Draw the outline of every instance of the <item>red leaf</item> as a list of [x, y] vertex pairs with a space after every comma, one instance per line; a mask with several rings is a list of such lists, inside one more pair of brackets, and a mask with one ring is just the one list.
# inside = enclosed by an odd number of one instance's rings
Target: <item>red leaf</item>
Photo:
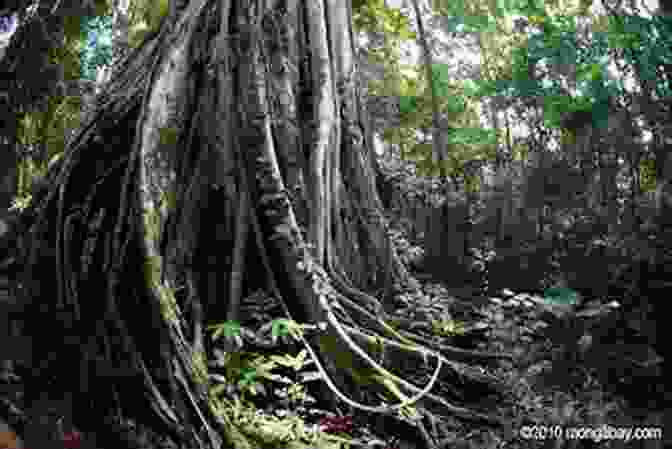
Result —
[[64, 448], [69, 449], [79, 449], [81, 445], [82, 438], [81, 433], [75, 430], [75, 431], [65, 433], [62, 438]]

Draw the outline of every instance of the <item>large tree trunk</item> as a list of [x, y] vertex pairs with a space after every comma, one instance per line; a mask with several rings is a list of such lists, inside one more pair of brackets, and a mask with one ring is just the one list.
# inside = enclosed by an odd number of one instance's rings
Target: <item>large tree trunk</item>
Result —
[[[192, 0], [118, 67], [57, 167], [50, 172], [51, 185], [38, 195], [21, 220], [30, 229], [22, 285], [27, 335], [32, 335], [32, 376], [26, 389], [35, 397], [45, 391], [66, 392], [76, 426], [101, 436], [97, 447], [117, 447], [122, 424], [130, 420], [171, 437], [177, 447], [212, 448], [231, 445], [240, 437], [217, 412], [217, 400], [209, 395], [203, 323], [235, 318], [241, 295], [262, 286], [283, 302], [288, 317], [300, 322], [329, 322], [326, 332], [305, 342], [336, 383], [328, 385], [340, 399], [361, 398], [353, 384], [359, 370], [386, 372], [369, 357], [372, 333], [400, 336], [385, 325], [381, 302], [364, 291], [404, 283], [407, 276], [390, 245], [372, 170], [372, 143], [366, 140], [354, 73], [351, 13], [341, 0], [228, 1]], [[423, 352], [407, 338], [391, 352], [422, 358]], [[402, 392], [418, 397], [422, 389], [396, 378]], [[379, 413], [394, 408], [365, 406], [349, 400], [351, 406]], [[473, 418], [481, 416], [456, 407], [450, 411]], [[452, 370], [460, 369], [435, 352], [431, 353]], [[338, 353], [351, 354], [347, 364], [336, 363]], [[368, 335], [340, 323], [365, 325]], [[428, 395], [445, 406], [443, 399]]]

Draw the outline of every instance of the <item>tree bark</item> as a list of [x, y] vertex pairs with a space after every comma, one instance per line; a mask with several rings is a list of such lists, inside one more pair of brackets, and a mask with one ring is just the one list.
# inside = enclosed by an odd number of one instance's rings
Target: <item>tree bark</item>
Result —
[[[390, 244], [373, 171], [371, 142], [366, 141], [353, 58], [351, 11], [338, 0], [283, 0], [271, 8], [252, 0], [193, 0], [164, 23], [156, 35], [125, 56], [67, 148], [59, 166], [50, 172], [50, 183], [22, 216], [27, 230], [25, 270], [21, 280], [27, 335], [34, 335], [27, 389], [34, 396], [46, 391], [67, 391], [76, 427], [99, 435], [98, 447], [140, 447], [138, 434], [123, 429], [129, 421], [152, 433], [169, 435], [174, 447], [204, 448], [245, 447], [210, 391], [203, 332], [205, 322], [220, 322], [235, 315], [238, 299], [261, 286], [282, 302], [286, 316], [299, 322], [329, 322], [326, 332], [312, 339], [303, 339], [333, 393], [351, 406], [371, 412], [394, 412], [394, 406], [364, 406], [354, 382], [364, 372], [391, 374], [369, 357], [375, 345], [352, 326], [355, 322], [390, 339], [401, 338], [395, 353], [422, 359], [423, 349], [387, 326], [380, 301], [366, 292], [385, 285], [404, 284], [408, 276]], [[396, 377], [399, 390], [419, 399], [422, 390]], [[453, 371], [461, 370], [434, 351], [428, 352], [444, 363]], [[453, 412], [472, 418], [481, 416], [457, 407]], [[348, 354], [350, 363], [343, 364], [339, 354]]]
[[16, 185], [19, 159], [16, 150], [16, 123], [14, 119], [15, 115], [5, 113], [3, 121], [2, 131], [0, 134], [0, 218], [4, 217], [6, 213], [11, 206], [12, 200], [16, 193]]

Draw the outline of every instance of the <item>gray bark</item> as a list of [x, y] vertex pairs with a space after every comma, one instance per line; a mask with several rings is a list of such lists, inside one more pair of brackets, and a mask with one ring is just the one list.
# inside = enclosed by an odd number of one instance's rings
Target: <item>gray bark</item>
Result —
[[[337, 0], [286, 0], [283, 8], [262, 8], [264, 2], [193, 0], [119, 65], [69, 146], [47, 190], [25, 213], [31, 223], [23, 282], [28, 333], [47, 336], [34, 339], [30, 388], [72, 392], [74, 421], [83, 430], [122, 434], [123, 424], [130, 418], [153, 432], [170, 434], [174, 444], [192, 448], [242, 447], [240, 430], [219, 418], [207, 375], [204, 324], [226, 320], [239, 296], [261, 287], [281, 302], [286, 317], [302, 323], [329, 322], [325, 333], [303, 340], [333, 394], [353, 407], [372, 412], [393, 412], [395, 407], [360, 404], [362, 388], [354, 380], [372, 371], [392, 380], [408, 398], [420, 397], [421, 389], [394, 376], [370, 356], [375, 346], [368, 338], [351, 338], [358, 330], [341, 323], [360, 323], [370, 332], [399, 336], [386, 323], [381, 301], [368, 293], [381, 286], [405, 283], [407, 274], [388, 240], [386, 223], [376, 189], [371, 144], [366, 138], [355, 75], [350, 11]], [[422, 346], [397, 345], [396, 356], [423, 358]], [[452, 411], [470, 418], [484, 418], [458, 406]], [[391, 393], [384, 385], [372, 382], [372, 391]], [[101, 447], [123, 444], [101, 438]], [[65, 342], [49, 336], [75, 334]], [[249, 240], [245, 243], [241, 226], [249, 227]], [[430, 400], [446, 406], [447, 402], [430, 394]], [[459, 378], [469, 379], [469, 372], [459, 372]], [[448, 370], [459, 371], [459, 366], [448, 364]], [[53, 378], [51, 386], [38, 381]], [[59, 354], [57, 363], [48, 354]]]

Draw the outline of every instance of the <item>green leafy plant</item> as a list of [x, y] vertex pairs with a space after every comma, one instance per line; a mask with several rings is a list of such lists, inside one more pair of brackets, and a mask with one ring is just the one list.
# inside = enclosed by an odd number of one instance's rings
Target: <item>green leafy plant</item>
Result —
[[29, 206], [32, 200], [32, 194], [27, 194], [22, 196], [16, 196], [12, 201], [12, 205], [10, 209], [11, 210], [23, 211]]
[[558, 304], [563, 305], [568, 304], [575, 305], [579, 300], [579, 296], [578, 292], [566, 287], [552, 287], [544, 290], [544, 299], [547, 303], [552, 304]]
[[[252, 352], [238, 351], [226, 353], [220, 363], [225, 369], [225, 379], [234, 381], [242, 393], [254, 396], [259, 394], [266, 395], [266, 390], [262, 380], [282, 383], [286, 386], [279, 392], [291, 401], [300, 400], [305, 397], [303, 386], [273, 372], [276, 368], [292, 368], [294, 372], [298, 372], [311, 362], [307, 358], [307, 352], [303, 350], [295, 356], [287, 354], [269, 356]], [[298, 333], [302, 332], [304, 327], [290, 320], [278, 319], [271, 322], [272, 336], [276, 338], [288, 335], [292, 335], [298, 338]], [[235, 321], [227, 321], [220, 324], [208, 326], [208, 330], [212, 331], [213, 340], [217, 340], [223, 336], [230, 338], [240, 337], [241, 331], [241, 324]], [[216, 391], [220, 391], [223, 387], [219, 386]]]
[[305, 392], [301, 384], [273, 372], [276, 368], [291, 367], [297, 372], [310, 362], [305, 360], [306, 354], [304, 350], [295, 357], [288, 354], [269, 356], [241, 351], [227, 354], [224, 363], [226, 370], [225, 378], [235, 382], [241, 393], [255, 396], [259, 394], [266, 395], [268, 391], [263, 381], [269, 381], [282, 384], [282, 388], [274, 390], [278, 394], [287, 398], [292, 402], [301, 400], [305, 398]]
[[133, 47], [137, 47], [150, 35], [158, 30], [163, 20], [169, 13], [169, 4], [168, 0], [146, 0], [144, 1], [133, 2], [129, 11], [131, 21], [131, 25], [129, 29], [129, 44]]
[[393, 40], [406, 40], [415, 39], [415, 34], [410, 28], [410, 23], [408, 17], [402, 13], [399, 8], [390, 7], [386, 5], [384, 0], [353, 1], [353, 23], [356, 30], [369, 32], [384, 33], [389, 38]]
[[[239, 322], [235, 321], [226, 321], [222, 323], [208, 326], [208, 328], [212, 333], [213, 340], [218, 340], [222, 335], [228, 338], [229, 337], [239, 336], [241, 331], [241, 326]], [[277, 319], [272, 322], [272, 337], [279, 337], [287, 335], [294, 335], [304, 327], [290, 320], [282, 319]]]
[[465, 326], [464, 322], [459, 321], [455, 320], [448, 316], [443, 316], [438, 320], [432, 320], [432, 328], [434, 333], [440, 335], [447, 336], [464, 335], [465, 331]]

